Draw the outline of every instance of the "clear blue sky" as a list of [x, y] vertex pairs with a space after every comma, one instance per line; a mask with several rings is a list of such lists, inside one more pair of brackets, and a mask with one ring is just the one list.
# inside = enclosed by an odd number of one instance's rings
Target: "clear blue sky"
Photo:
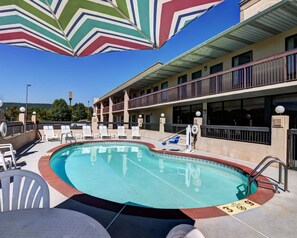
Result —
[[29, 88], [28, 99], [28, 103], [52, 103], [55, 99], [64, 98], [68, 103], [68, 93], [70, 89], [73, 91], [73, 98], [72, 103], [81, 102], [87, 106], [89, 100], [91, 106], [95, 97], [99, 97], [113, 89], [136, 75], [158, 61], [166, 63], [181, 54], [239, 22], [239, 0], [225, 0], [225, 1], [188, 25], [182, 31], [172, 38], [159, 50], [144, 50], [108, 53], [78, 58], [75, 58], [62, 55], [20, 47], [4, 45], [0, 45], [0, 99], [5, 102], [25, 102], [26, 92], [26, 84], [33, 85]]

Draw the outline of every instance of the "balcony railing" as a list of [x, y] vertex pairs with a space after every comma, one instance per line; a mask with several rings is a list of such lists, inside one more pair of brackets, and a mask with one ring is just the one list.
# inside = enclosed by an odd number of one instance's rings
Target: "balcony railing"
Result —
[[109, 111], [109, 106], [103, 108], [103, 113], [108, 113]]
[[262, 127], [244, 127], [232, 126], [210, 125], [201, 125], [201, 136], [204, 137], [229, 140], [235, 141], [239, 141], [253, 143], [270, 145], [271, 143], [271, 137], [270, 128]]
[[171, 102], [188, 99], [234, 91], [253, 88], [275, 84], [287, 82], [296, 80], [297, 64], [297, 49], [284, 53], [236, 67], [192, 81], [188, 82], [163, 90], [129, 100], [129, 109]]
[[112, 108], [113, 112], [119, 111], [123, 111], [124, 109], [124, 102], [119, 102], [121, 103], [113, 104]]

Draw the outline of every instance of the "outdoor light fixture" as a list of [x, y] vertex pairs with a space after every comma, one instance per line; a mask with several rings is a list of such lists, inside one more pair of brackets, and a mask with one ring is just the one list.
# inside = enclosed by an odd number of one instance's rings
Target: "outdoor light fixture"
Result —
[[2, 108], [3, 102], [0, 98], [0, 108], [1, 106]]
[[280, 105], [276, 107], [275, 110], [276, 113], [281, 115], [281, 114], [285, 112], [285, 108], [282, 106]]
[[97, 115], [94, 111], [93, 116], [94, 117], [98, 116]]
[[204, 66], [204, 71], [207, 71], [207, 66]]
[[34, 111], [31, 113], [34, 115], [36, 115], [36, 112]]
[[19, 109], [21, 113], [25, 113], [26, 109], [25, 107], [20, 107], [20, 109]]
[[142, 118], [142, 115], [140, 113], [139, 118]]
[[166, 116], [165, 115], [164, 113], [160, 113], [162, 114], [160, 115], [162, 118]]
[[200, 117], [201, 116], [201, 112], [200, 111], [196, 111], [195, 115], [197, 116], [195, 117]]

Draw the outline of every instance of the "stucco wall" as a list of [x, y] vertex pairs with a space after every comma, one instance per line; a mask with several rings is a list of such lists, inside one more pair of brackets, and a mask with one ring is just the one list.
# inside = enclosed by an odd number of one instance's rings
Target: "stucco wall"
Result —
[[12, 144], [14, 149], [17, 150], [28, 144], [33, 142], [36, 138], [36, 132], [35, 130], [31, 130], [31, 131], [25, 133], [13, 135], [13, 136], [6, 137], [4, 138], [0, 137], [0, 144], [5, 143], [11, 143]]

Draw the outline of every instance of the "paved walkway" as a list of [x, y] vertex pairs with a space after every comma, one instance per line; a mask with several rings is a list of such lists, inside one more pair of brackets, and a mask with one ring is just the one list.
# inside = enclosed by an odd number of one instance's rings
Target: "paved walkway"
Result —
[[[142, 218], [125, 215], [119, 215], [118, 211], [108, 211], [91, 207], [83, 204], [75, 199], [67, 198], [51, 187], [50, 186], [51, 207], [60, 207], [67, 208], [79, 211], [91, 216], [99, 221], [109, 232], [113, 238], [121, 237], [137, 238], [135, 237], [148, 238], [165, 238], [170, 229], [176, 225], [183, 223], [195, 224], [207, 238], [228, 238], [232, 237], [257, 238], [267, 237], [274, 238], [296, 238], [297, 204], [297, 171], [289, 170], [289, 188], [290, 192], [281, 192], [275, 195], [272, 200], [257, 208], [232, 216], [226, 216], [213, 218], [201, 219], [194, 221], [187, 219], [181, 220], [169, 219]], [[21, 152], [17, 163], [23, 166], [23, 169], [27, 169], [39, 173], [38, 166], [38, 161], [43, 154], [50, 149], [61, 144], [58, 142], [37, 142]], [[256, 164], [232, 158], [201, 152], [195, 151], [192, 153], [223, 159], [248, 166], [254, 168]], [[184, 149], [184, 147], [173, 145], [168, 145], [164, 147], [161, 142], [144, 139], [142, 140], [153, 144], [158, 148], [163, 149], [177, 148]], [[264, 174], [277, 179], [278, 171], [276, 168], [269, 168]]]

